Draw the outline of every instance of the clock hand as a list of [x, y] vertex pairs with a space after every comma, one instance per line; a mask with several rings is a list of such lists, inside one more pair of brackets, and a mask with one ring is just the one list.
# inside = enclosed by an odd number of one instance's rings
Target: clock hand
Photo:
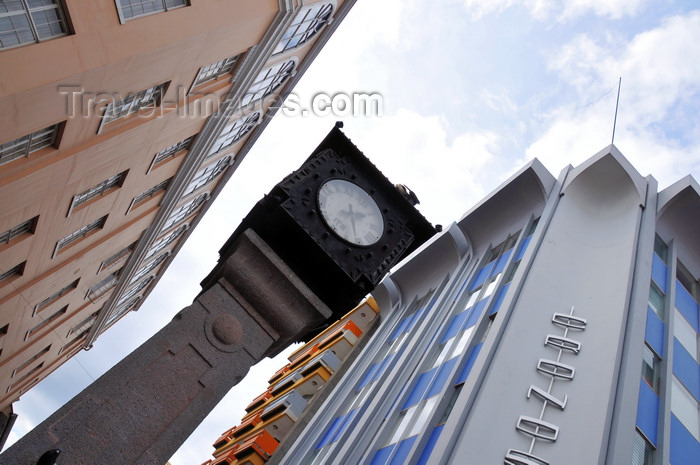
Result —
[[349, 208], [351, 224], [353, 229], [353, 234], [357, 235], [356, 230], [354, 214], [352, 204], [349, 204]]

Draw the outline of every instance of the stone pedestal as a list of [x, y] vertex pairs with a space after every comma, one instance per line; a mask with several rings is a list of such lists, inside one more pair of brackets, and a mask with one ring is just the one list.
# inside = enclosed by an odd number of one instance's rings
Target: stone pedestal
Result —
[[0, 456], [0, 465], [34, 465], [40, 456], [49, 449], [61, 448], [58, 464], [75, 465], [164, 464], [228, 391], [243, 378], [251, 366], [264, 357], [274, 355], [327, 320], [331, 312], [254, 232], [249, 230], [241, 235], [229, 256], [223, 258], [205, 281], [205, 288], [192, 304], [176, 315], [173, 321]]

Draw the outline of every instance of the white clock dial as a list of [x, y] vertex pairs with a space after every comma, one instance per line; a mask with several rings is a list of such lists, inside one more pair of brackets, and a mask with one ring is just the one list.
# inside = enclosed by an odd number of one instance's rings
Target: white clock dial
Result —
[[366, 191], [354, 183], [340, 179], [332, 179], [322, 185], [318, 193], [318, 202], [321, 215], [328, 226], [341, 238], [356, 245], [369, 246], [379, 241], [384, 231], [384, 223], [382, 214], [376, 202]]

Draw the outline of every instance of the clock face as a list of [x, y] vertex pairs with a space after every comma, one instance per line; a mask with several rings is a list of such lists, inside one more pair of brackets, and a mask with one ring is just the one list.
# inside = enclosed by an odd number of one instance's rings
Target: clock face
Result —
[[340, 179], [332, 179], [323, 184], [318, 192], [318, 202], [321, 216], [328, 226], [341, 238], [355, 245], [368, 246], [378, 242], [384, 231], [384, 222], [382, 214], [376, 202], [366, 191], [354, 183]]

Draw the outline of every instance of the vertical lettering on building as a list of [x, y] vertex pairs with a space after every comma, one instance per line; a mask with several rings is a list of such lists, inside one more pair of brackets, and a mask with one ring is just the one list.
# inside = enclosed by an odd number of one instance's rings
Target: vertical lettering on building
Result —
[[574, 367], [561, 361], [564, 355], [577, 356], [581, 350], [581, 343], [575, 339], [569, 338], [569, 331], [585, 331], [587, 324], [587, 319], [575, 316], [573, 306], [569, 314], [554, 313], [552, 319], [554, 325], [564, 330], [563, 336], [546, 334], [544, 346], [558, 352], [555, 360], [542, 358], [537, 363], [536, 370], [549, 378], [549, 384], [546, 390], [541, 387], [530, 385], [527, 392], [527, 400], [540, 400], [543, 404], [539, 418], [523, 415], [519, 415], [515, 428], [519, 433], [531, 439], [529, 450], [525, 451], [509, 449], [504, 458], [504, 465], [550, 465], [550, 462], [534, 454], [534, 450], [538, 442], [555, 443], [559, 434], [559, 426], [543, 420], [549, 406], [563, 411], [568, 401], [566, 393], [562, 398], [555, 396], [552, 392], [556, 382], [564, 382], [573, 380], [575, 373]]

